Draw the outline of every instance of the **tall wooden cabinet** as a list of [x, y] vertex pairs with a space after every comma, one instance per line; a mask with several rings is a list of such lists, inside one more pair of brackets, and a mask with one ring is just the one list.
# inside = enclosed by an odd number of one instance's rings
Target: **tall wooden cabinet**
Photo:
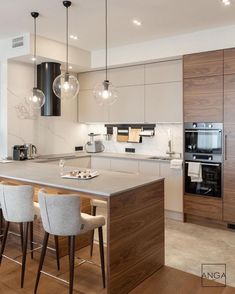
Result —
[[224, 123], [225, 145], [225, 149], [224, 172], [224, 199], [223, 203], [224, 221], [231, 222], [235, 222], [235, 49], [229, 49], [224, 51]]
[[194, 54], [184, 56], [184, 105], [184, 122], [223, 122], [223, 50]]

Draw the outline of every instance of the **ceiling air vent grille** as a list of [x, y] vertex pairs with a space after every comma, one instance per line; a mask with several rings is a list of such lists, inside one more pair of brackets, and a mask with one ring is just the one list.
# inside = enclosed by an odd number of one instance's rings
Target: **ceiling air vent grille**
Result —
[[12, 40], [12, 48], [15, 48], [24, 46], [24, 38], [22, 35], [21, 37], [17, 37], [13, 39]]

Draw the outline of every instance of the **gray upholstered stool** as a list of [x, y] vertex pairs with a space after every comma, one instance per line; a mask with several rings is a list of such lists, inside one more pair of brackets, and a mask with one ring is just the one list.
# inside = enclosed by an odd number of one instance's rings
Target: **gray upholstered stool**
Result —
[[0, 184], [0, 201], [2, 208], [3, 215], [5, 220], [5, 226], [1, 249], [0, 254], [0, 265], [1, 263], [6, 243], [10, 222], [19, 223], [20, 225], [21, 235], [23, 254], [22, 259], [21, 282], [21, 287], [23, 287], [24, 283], [25, 268], [28, 238], [29, 227], [30, 225], [30, 238], [31, 250], [33, 245], [33, 236], [32, 231], [34, 216], [33, 190], [32, 186], [16, 186]]
[[[96, 199], [91, 199], [91, 215], [96, 216], [97, 207], [99, 208], [103, 208], [107, 210], [107, 202], [105, 201], [100, 200]], [[92, 232], [91, 245], [90, 252], [90, 256], [94, 255], [93, 254], [94, 237], [94, 229]]]
[[39, 193], [39, 202], [41, 213], [42, 221], [45, 232], [43, 244], [36, 281], [34, 294], [35, 292], [36, 294], [42, 270], [49, 236], [49, 234], [68, 237], [69, 244], [68, 248], [69, 254], [70, 274], [69, 285], [69, 294], [73, 293], [74, 269], [75, 247], [75, 238], [76, 236], [98, 228], [99, 232], [99, 237], [100, 253], [103, 284], [105, 288], [105, 265], [104, 258], [103, 235], [102, 226], [105, 225], [105, 220], [103, 216], [93, 216], [86, 214], [80, 212], [80, 197], [77, 195], [56, 195], [46, 194], [42, 189]]

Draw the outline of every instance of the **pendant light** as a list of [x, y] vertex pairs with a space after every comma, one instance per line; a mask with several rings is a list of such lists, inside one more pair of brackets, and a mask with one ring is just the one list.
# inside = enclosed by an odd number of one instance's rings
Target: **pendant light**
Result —
[[96, 102], [100, 105], [111, 105], [115, 103], [118, 97], [118, 94], [116, 89], [108, 79], [108, 9], [107, 0], [105, 0], [105, 46], [106, 50], [105, 57], [105, 80], [101, 83], [96, 85], [93, 92], [94, 97]]
[[62, 74], [56, 77], [53, 83], [53, 90], [55, 94], [58, 98], [68, 100], [73, 98], [76, 97], [79, 91], [79, 83], [76, 77], [68, 73], [68, 27], [69, 23], [68, 18], [68, 8], [71, 6], [72, 2], [70, 1], [63, 1], [63, 4], [66, 9], [66, 69], [65, 73]]
[[33, 59], [34, 63], [34, 86], [27, 97], [25, 98], [26, 102], [30, 107], [31, 108], [36, 110], [41, 108], [45, 103], [45, 96], [43, 92], [39, 89], [37, 87], [37, 63], [36, 48], [37, 42], [36, 44], [37, 38], [36, 23], [37, 17], [38, 19], [39, 13], [37, 12], [31, 12], [31, 15], [34, 19], [34, 55]]

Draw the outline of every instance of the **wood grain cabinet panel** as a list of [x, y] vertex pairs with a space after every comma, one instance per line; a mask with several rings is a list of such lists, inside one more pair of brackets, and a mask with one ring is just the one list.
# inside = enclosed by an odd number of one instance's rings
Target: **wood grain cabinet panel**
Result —
[[235, 74], [235, 48], [231, 48], [233, 49], [228, 49], [224, 50], [224, 72], [225, 76], [227, 74]]
[[184, 79], [184, 122], [192, 122], [196, 121], [200, 122], [223, 122], [223, 76], [215, 76], [213, 77], [204, 77], [188, 79]]
[[184, 78], [188, 78], [199, 77], [208, 76], [223, 75], [223, 50], [217, 50], [219, 51], [206, 52], [194, 54], [192, 54], [184, 56]]
[[[225, 160], [224, 167], [224, 188], [223, 207], [223, 211], [224, 221], [231, 222], [235, 223], [235, 156], [234, 158], [228, 157], [229, 159]], [[233, 156], [234, 154], [235, 152], [233, 152]]]
[[206, 197], [189, 195], [185, 195], [184, 198], [184, 213], [186, 213], [192, 215], [218, 220], [222, 220], [222, 200], [220, 199], [216, 199], [212, 197]]
[[235, 123], [235, 74], [230, 74], [232, 75], [225, 75], [224, 78], [224, 122], [227, 123]]

